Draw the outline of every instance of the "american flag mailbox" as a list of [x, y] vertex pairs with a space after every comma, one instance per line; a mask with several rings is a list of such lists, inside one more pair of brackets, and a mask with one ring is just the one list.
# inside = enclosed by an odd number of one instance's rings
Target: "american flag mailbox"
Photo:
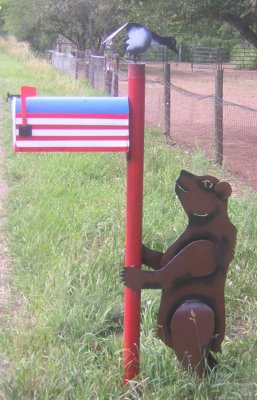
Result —
[[15, 152], [128, 152], [129, 148], [129, 111], [128, 98], [92, 97], [47, 97], [27, 96], [22, 96], [26, 87], [21, 90], [21, 98], [14, 98], [13, 103], [13, 143]]
[[[127, 156], [126, 215], [125, 267], [141, 268], [142, 224], [143, 194], [144, 133], [145, 91], [145, 64], [129, 64], [128, 71], [128, 97], [113, 98], [109, 97], [37, 97], [35, 87], [22, 87], [20, 97], [13, 96], [12, 108], [13, 120], [13, 147], [15, 152], [124, 152]], [[139, 370], [140, 348], [140, 294], [125, 286], [124, 295], [124, 343], [123, 358], [124, 372], [123, 379], [125, 383], [137, 376]]]

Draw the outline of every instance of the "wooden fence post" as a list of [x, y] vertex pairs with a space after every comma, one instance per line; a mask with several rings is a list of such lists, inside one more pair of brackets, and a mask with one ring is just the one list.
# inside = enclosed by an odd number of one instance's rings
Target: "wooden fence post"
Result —
[[95, 87], [94, 80], [94, 63], [92, 55], [91, 54], [89, 61], [89, 71], [90, 83], [93, 88]]
[[104, 61], [105, 65], [105, 89], [108, 96], [111, 96], [112, 88], [112, 84], [113, 68], [112, 61], [108, 55], [106, 56]]
[[119, 54], [114, 54], [113, 57], [113, 95], [114, 97], [118, 97], [119, 95], [119, 59]]
[[86, 60], [85, 63], [85, 79], [89, 81], [89, 60]]
[[85, 51], [85, 56], [84, 60], [85, 64], [84, 69], [85, 67], [85, 79], [88, 81], [90, 81], [90, 61], [91, 55], [89, 51], [87, 51], [86, 53]]
[[223, 161], [223, 70], [221, 69], [217, 69], [215, 75], [215, 162], [220, 166], [222, 165]]
[[76, 55], [75, 62], [75, 79], [77, 80], [79, 76], [79, 60], [78, 55]]
[[164, 133], [166, 137], [170, 137], [171, 133], [171, 128], [170, 130], [171, 123], [171, 119], [170, 100], [170, 64], [165, 62], [164, 67]]

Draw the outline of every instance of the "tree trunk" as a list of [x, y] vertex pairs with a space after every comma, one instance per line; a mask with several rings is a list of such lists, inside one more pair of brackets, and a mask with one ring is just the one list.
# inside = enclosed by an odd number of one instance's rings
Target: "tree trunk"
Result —
[[240, 32], [240, 34], [256, 48], [257, 48], [257, 34], [252, 31], [248, 23], [247, 23], [242, 19], [236, 16], [229, 14], [224, 14], [222, 17], [223, 20], [228, 23]]

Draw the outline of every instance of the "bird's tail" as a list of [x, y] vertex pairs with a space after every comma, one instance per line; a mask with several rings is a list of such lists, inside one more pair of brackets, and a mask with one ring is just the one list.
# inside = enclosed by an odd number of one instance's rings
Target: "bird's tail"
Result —
[[178, 55], [179, 54], [178, 50], [176, 46], [176, 41], [175, 37], [171, 36], [161, 36], [157, 34], [154, 32], [152, 32], [152, 41], [151, 45], [162, 45], [167, 47], [173, 51]]

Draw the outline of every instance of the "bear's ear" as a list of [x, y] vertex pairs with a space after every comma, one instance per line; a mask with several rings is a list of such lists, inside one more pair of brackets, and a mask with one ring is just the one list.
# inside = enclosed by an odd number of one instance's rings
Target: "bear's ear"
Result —
[[227, 182], [219, 182], [215, 185], [214, 189], [215, 193], [221, 198], [224, 200], [228, 199], [228, 196], [229, 198], [232, 192], [232, 189], [229, 183]]

